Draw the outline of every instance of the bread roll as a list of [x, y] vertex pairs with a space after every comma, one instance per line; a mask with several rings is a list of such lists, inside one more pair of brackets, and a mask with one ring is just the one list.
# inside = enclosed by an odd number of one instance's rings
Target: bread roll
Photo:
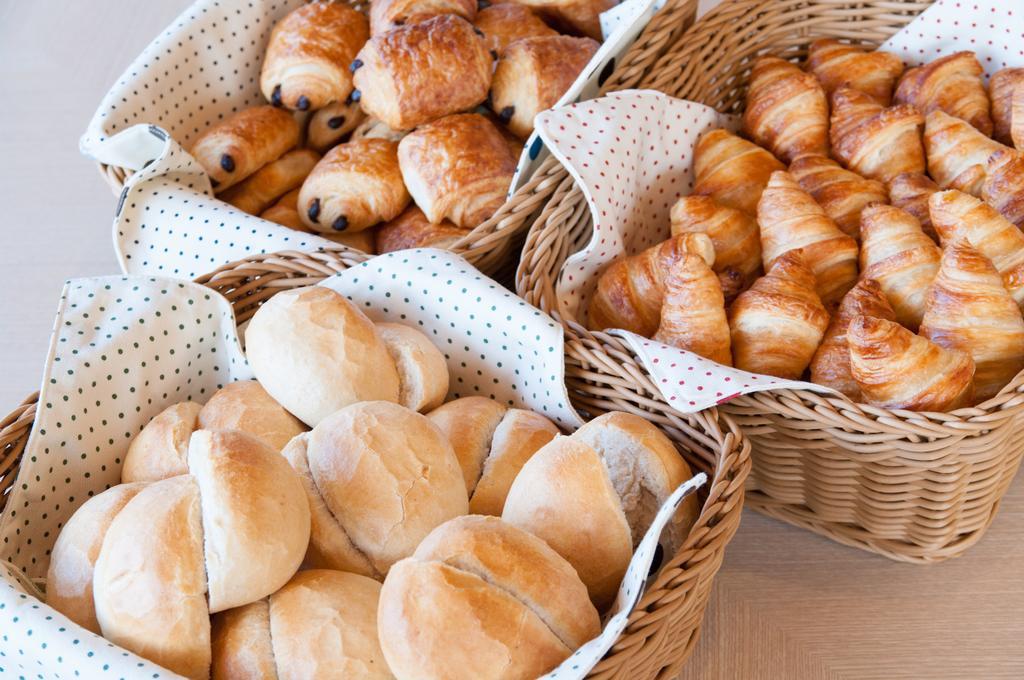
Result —
[[378, 614], [378, 631], [384, 654], [393, 673], [398, 679], [533, 678], [552, 670], [574, 650], [600, 632], [600, 621], [575, 570], [543, 541], [494, 517], [468, 516], [447, 521], [425, 538], [412, 557], [397, 563], [384, 582]]
[[[614, 599], [634, 550], [663, 501], [691, 475], [688, 467], [667, 438], [643, 418], [623, 413], [609, 413], [596, 419], [570, 437], [558, 437], [542, 448], [525, 464], [510, 488], [502, 518], [540, 537], [575, 567], [599, 610], [606, 608]], [[667, 554], [673, 554], [684, 540], [696, 516], [696, 501], [692, 498], [681, 505], [662, 539]]]
[[397, 402], [400, 394], [398, 373], [385, 345], [374, 325], [360, 310], [341, 295], [325, 287], [315, 286], [278, 293], [263, 304], [250, 322], [245, 335], [248, 360], [257, 378], [269, 394], [286, 409], [308, 425], [314, 426], [327, 416], [348, 405], [359, 401], [382, 400]]
[[46, 603], [79, 625], [95, 633], [100, 634], [93, 598], [93, 573], [103, 540], [111, 523], [124, 506], [140, 491], [145, 487], [147, 483], [133, 483], [114, 486], [94, 496], [81, 505], [66, 523], [59, 534], [51, 552], [46, 581]]
[[198, 428], [198, 417], [203, 405], [187, 401], [170, 406], [153, 418], [133, 439], [125, 456], [121, 477], [124, 483], [159, 480], [187, 473], [187, 457], [188, 443], [193, 431]]
[[269, 600], [262, 599], [247, 605], [218, 613], [212, 617], [212, 680], [258, 679], [277, 680], [279, 676], [275, 662], [271, 637]]
[[313, 481], [326, 506], [360, 552], [364, 554], [378, 572], [385, 574], [396, 561], [411, 554], [420, 540], [436, 526], [468, 511], [468, 499], [454, 451], [439, 429], [424, 416], [393, 403], [376, 401], [355, 404], [338, 411], [315, 427], [309, 438], [307, 455]]
[[278, 158], [299, 143], [300, 128], [294, 117], [287, 112], [270, 106], [258, 106], [243, 110], [207, 129], [193, 143], [189, 151], [207, 173], [215, 190], [222, 191], [245, 179], [268, 163]]
[[200, 430], [193, 434], [188, 453], [189, 469], [197, 482], [202, 496], [202, 515], [209, 607], [212, 613], [253, 602], [279, 589], [299, 568], [309, 540], [310, 511], [301, 482], [284, 458], [261, 441], [238, 431], [214, 432]]
[[255, 437], [276, 451], [280, 451], [294, 437], [306, 430], [305, 426], [275, 401], [256, 380], [230, 383], [216, 392], [200, 411], [198, 417], [198, 428], [206, 430], [237, 430]]
[[427, 415], [441, 430], [452, 445], [460, 464], [470, 501], [469, 508], [471, 513], [485, 515], [501, 515], [509, 488], [525, 462], [538, 450], [559, 434], [557, 427], [541, 415], [521, 409], [509, 409], [497, 402], [483, 397], [464, 397], [447, 403]]
[[246, 213], [256, 215], [260, 214], [286, 193], [299, 187], [320, 159], [319, 154], [311, 149], [296, 149], [269, 163], [246, 179], [219, 194], [221, 199]]
[[395, 364], [399, 374], [400, 390], [399, 403], [407, 408], [417, 411], [426, 411], [437, 407], [443, 402], [449, 387], [449, 375], [444, 356], [425, 334], [409, 326], [393, 323], [377, 323], [377, 329]]
[[97, 618], [104, 637], [110, 642], [188, 678], [205, 679], [209, 676], [211, 653], [209, 609], [207, 603], [199, 486], [193, 476], [183, 475], [150, 484], [136, 494], [110, 524], [95, 566], [93, 586]]
[[376, 36], [400, 27], [421, 22], [436, 16], [448, 14], [459, 16], [468, 21], [473, 21], [477, 13], [477, 2], [473, 0], [371, 0], [369, 13], [371, 34]]
[[512, 43], [523, 38], [557, 36], [558, 32], [548, 26], [526, 6], [513, 2], [502, 2], [481, 8], [477, 14], [474, 24], [484, 34], [488, 47], [492, 52], [492, 56], [500, 56], [506, 47]]
[[329, 104], [315, 112], [310, 118], [307, 129], [307, 145], [321, 153], [325, 153], [329, 149], [342, 141], [345, 136], [353, 132], [366, 117], [359, 104], [355, 102], [341, 100]]

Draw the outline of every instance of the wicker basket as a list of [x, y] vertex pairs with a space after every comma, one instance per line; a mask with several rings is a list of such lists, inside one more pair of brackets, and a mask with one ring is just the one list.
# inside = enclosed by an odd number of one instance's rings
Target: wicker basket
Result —
[[[755, 466], [748, 484], [747, 505], [759, 511], [850, 545], [908, 562], [934, 562], [961, 554], [982, 537], [1019, 465], [1024, 444], [1024, 377], [1022, 373], [998, 396], [980, 406], [947, 414], [889, 411], [803, 390], [763, 392], [737, 398], [720, 407], [735, 418], [753, 445]], [[820, 37], [843, 38], [877, 46], [931, 4], [907, 0], [847, 1], [843, 0], [728, 0], [681, 36], [637, 84], [734, 113], [741, 109], [752, 59], [765, 52], [800, 59], [810, 41]], [[597, 408], [657, 411], [667, 420], [680, 415], [666, 403], [632, 352], [620, 340], [605, 333], [589, 332], [573, 319], [562, 319], [567, 331], [567, 381]], [[583, 195], [566, 173], [554, 196], [528, 234], [517, 279], [517, 292], [531, 303], [557, 316], [554, 284], [566, 257], [584, 247], [591, 233], [590, 217]]]
[[[519, 254], [524, 234], [532, 219], [552, 196], [564, 176], [558, 161], [550, 157], [537, 167], [532, 176], [510, 197], [497, 213], [448, 248], [461, 255], [477, 267], [504, 282], [511, 282], [510, 253]], [[663, 8], [657, 12], [634, 43], [626, 52], [603, 87], [603, 91], [630, 87], [656, 61], [679, 34], [692, 23], [697, 7], [697, 0], [667, 0]], [[122, 167], [97, 163], [100, 172], [116, 196], [122, 192], [125, 181], [132, 171]], [[348, 0], [348, 4], [364, 12], [369, 4], [361, 0]], [[339, 251], [343, 246], [325, 249]]]
[[[686, 542], [666, 563], [630, 616], [628, 627], [607, 656], [591, 671], [589, 678], [674, 678], [695, 645], [714, 577], [719, 569], [726, 546], [738, 527], [742, 510], [745, 480], [750, 469], [750, 447], [731, 418], [712, 410], [689, 416], [653, 416], [680, 448], [691, 467], [707, 472], [711, 481], [702, 495], [703, 509]], [[257, 257], [225, 266], [197, 281], [224, 295], [233, 306], [238, 324], [249, 319], [262, 302], [281, 290], [311, 285], [367, 258], [350, 250], [344, 257], [334, 253], [309, 253], [291, 252]], [[17, 476], [19, 460], [34, 422], [37, 395], [33, 395], [0, 423], [0, 513]], [[575, 405], [590, 416], [596, 415], [608, 405], [577, 384], [572, 395]]]

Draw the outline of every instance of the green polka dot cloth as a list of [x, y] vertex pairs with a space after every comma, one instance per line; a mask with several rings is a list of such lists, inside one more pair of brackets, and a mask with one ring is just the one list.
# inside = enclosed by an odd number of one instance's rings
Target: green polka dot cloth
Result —
[[[98, 162], [135, 171], [127, 180], [119, 200], [113, 232], [116, 252], [123, 272], [192, 279], [223, 264], [252, 255], [287, 250], [313, 251], [335, 244], [318, 236], [300, 232], [245, 214], [214, 197], [207, 175], [186, 150], [204, 130], [246, 108], [267, 103], [259, 89], [259, 75], [267, 42], [274, 24], [305, 0], [199, 0], [190, 6], [136, 58], [103, 99], [79, 142], [82, 153]], [[619, 58], [634, 41], [664, 0], [626, 0], [601, 18], [606, 40], [579, 77], [559, 101], [559, 105], [595, 96], [601, 84], [611, 75]], [[535, 134], [524, 145], [510, 192], [523, 185], [546, 155], [544, 146]]]

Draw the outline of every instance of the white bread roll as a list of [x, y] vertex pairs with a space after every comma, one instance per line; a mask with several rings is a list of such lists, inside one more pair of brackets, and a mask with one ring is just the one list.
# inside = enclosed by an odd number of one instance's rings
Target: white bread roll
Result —
[[[602, 610], [613, 601], [636, 544], [645, 532], [655, 512], [675, 488], [689, 478], [689, 469], [667, 437], [642, 418], [624, 413], [610, 413], [599, 417], [569, 437], [558, 437], [538, 451], [524, 466], [510, 489], [502, 515], [507, 521], [540, 537], [573, 565], [586, 585], [594, 603]], [[695, 514], [695, 507], [684, 503], [664, 541], [666, 550], [674, 551], [687, 532]]]
[[398, 373], [393, 360], [373, 323], [354, 305], [338, 293], [320, 285], [280, 292], [262, 305], [250, 322], [245, 334], [247, 358], [258, 380], [270, 395], [286, 409], [308, 425], [314, 426], [334, 412], [353, 403], [376, 400], [397, 402], [400, 394]]
[[509, 489], [525, 462], [541, 447], [559, 434], [558, 428], [542, 415], [520, 409], [509, 409], [497, 402], [483, 397], [464, 397], [447, 403], [427, 415], [442, 431], [452, 444], [460, 463], [470, 500], [469, 511], [474, 514], [500, 515]]
[[260, 439], [276, 451], [281, 451], [290, 440], [307, 429], [302, 422], [289, 413], [267, 393], [256, 380], [230, 383], [216, 392], [198, 414], [198, 428], [205, 430], [239, 430]]
[[66, 523], [58, 536], [51, 553], [46, 582], [46, 603], [89, 631], [99, 634], [100, 628], [96, 617], [93, 596], [93, 573], [103, 540], [113, 519], [134, 496], [145, 487], [146, 483], [119, 484], [91, 498], [79, 507]]
[[206, 678], [209, 674], [211, 654], [209, 611], [207, 605], [199, 488], [193, 476], [183, 475], [150, 484], [135, 495], [109, 525], [94, 571], [94, 595], [97, 617], [104, 637], [109, 641], [188, 678]]
[[303, 433], [287, 444], [282, 453], [298, 474], [305, 490], [310, 507], [311, 521], [310, 539], [303, 563], [304, 568], [319, 569], [332, 569], [350, 572], [379, 579], [381, 576], [365, 556], [354, 545], [345, 531], [328, 509], [318, 491], [310, 473], [307, 454], [309, 433]]
[[284, 458], [260, 440], [238, 431], [214, 432], [199, 429], [191, 438], [188, 456], [189, 468], [201, 491], [204, 541], [210, 612], [214, 613], [253, 602], [279, 589], [299, 568], [309, 540], [310, 528], [310, 511], [301, 481]]
[[153, 418], [133, 439], [124, 460], [121, 477], [123, 483], [154, 481], [188, 473], [186, 460], [189, 438], [197, 426], [197, 421], [202, 405], [191, 401], [172, 405]]
[[360, 403], [342, 409], [320, 423], [310, 434], [307, 453], [309, 466], [314, 483], [326, 506], [359, 551], [364, 554], [379, 573], [386, 574], [391, 565], [412, 553], [421, 540], [436, 526], [468, 511], [468, 500], [457, 460], [450, 444], [437, 427], [424, 416], [394, 403], [377, 401]]
[[278, 676], [271, 639], [269, 600], [263, 599], [243, 606], [218, 613], [212, 617], [212, 680], [232, 680], [249, 679], [278, 680]]
[[401, 680], [414, 678], [451, 680], [489, 678], [504, 680], [533, 678], [550, 671], [586, 641], [600, 633], [600, 621], [585, 588], [573, 568], [541, 540], [494, 517], [471, 516], [457, 518], [435, 529], [419, 546], [413, 556], [396, 564], [384, 581], [378, 613], [378, 631], [383, 652], [394, 675]]
[[449, 375], [444, 356], [434, 345], [426, 335], [411, 327], [394, 323], [377, 323], [377, 328], [397, 368], [400, 382], [400, 392], [399, 403], [408, 408], [421, 412], [436, 408], [442, 404], [449, 388]]

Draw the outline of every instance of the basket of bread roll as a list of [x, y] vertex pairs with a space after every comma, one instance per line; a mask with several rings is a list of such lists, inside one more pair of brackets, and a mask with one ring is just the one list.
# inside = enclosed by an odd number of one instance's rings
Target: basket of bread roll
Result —
[[[416, 247], [452, 248], [489, 274], [517, 256], [525, 227], [557, 187], [548, 176], [559, 168], [532, 133], [534, 115], [562, 101], [575, 99], [608, 80], [618, 63], [653, 62], [666, 35], [684, 28], [696, 7], [695, 0], [671, 0], [641, 37], [637, 36], [656, 13], [652, 0], [618, 0], [511, 2], [377, 0], [370, 2], [301, 1], [210, 4], [200, 0], [141, 56], [107, 97], [82, 140], [83, 151], [95, 159], [123, 201], [118, 210], [141, 234], [115, 228], [115, 239], [125, 271], [193, 276], [254, 253], [344, 246], [375, 254]], [[141, 199], [158, 195], [165, 209], [146, 214]], [[604, 45], [600, 14], [612, 9]]]
[[[1013, 135], [1024, 126], [1024, 61], [991, 32], [1018, 34], [1023, 20], [1000, 3], [736, 2], [724, 3], [687, 30], [639, 85], [662, 92], [586, 102], [537, 125], [567, 166], [574, 189], [548, 208], [529, 233], [517, 282], [521, 296], [563, 320], [567, 337], [567, 382], [595, 404], [648, 411], [655, 401], [665, 418], [713, 403], [735, 417], [753, 444], [755, 461], [746, 499], [754, 509], [853, 546], [909, 562], [932, 562], [960, 555], [984, 535], [1020, 462], [1024, 432], [1024, 291], [1021, 287], [1024, 139]], [[583, 123], [607, 116], [637, 143], [610, 155], [580, 154], [567, 142], [592, 151]], [[629, 105], [661, 121], [647, 126], [614, 117]]]
[[564, 389], [560, 326], [454, 256], [435, 249], [349, 260], [304, 253], [263, 256], [225, 267], [193, 284], [147, 276], [73, 280], [64, 291], [42, 389], [2, 422], [3, 534], [0, 587], [0, 675], [37, 673], [205, 678], [397, 678], [672, 677], [695, 645], [714, 576], [740, 518], [750, 447], [732, 420], [712, 409], [660, 428], [634, 414], [573, 408]]

